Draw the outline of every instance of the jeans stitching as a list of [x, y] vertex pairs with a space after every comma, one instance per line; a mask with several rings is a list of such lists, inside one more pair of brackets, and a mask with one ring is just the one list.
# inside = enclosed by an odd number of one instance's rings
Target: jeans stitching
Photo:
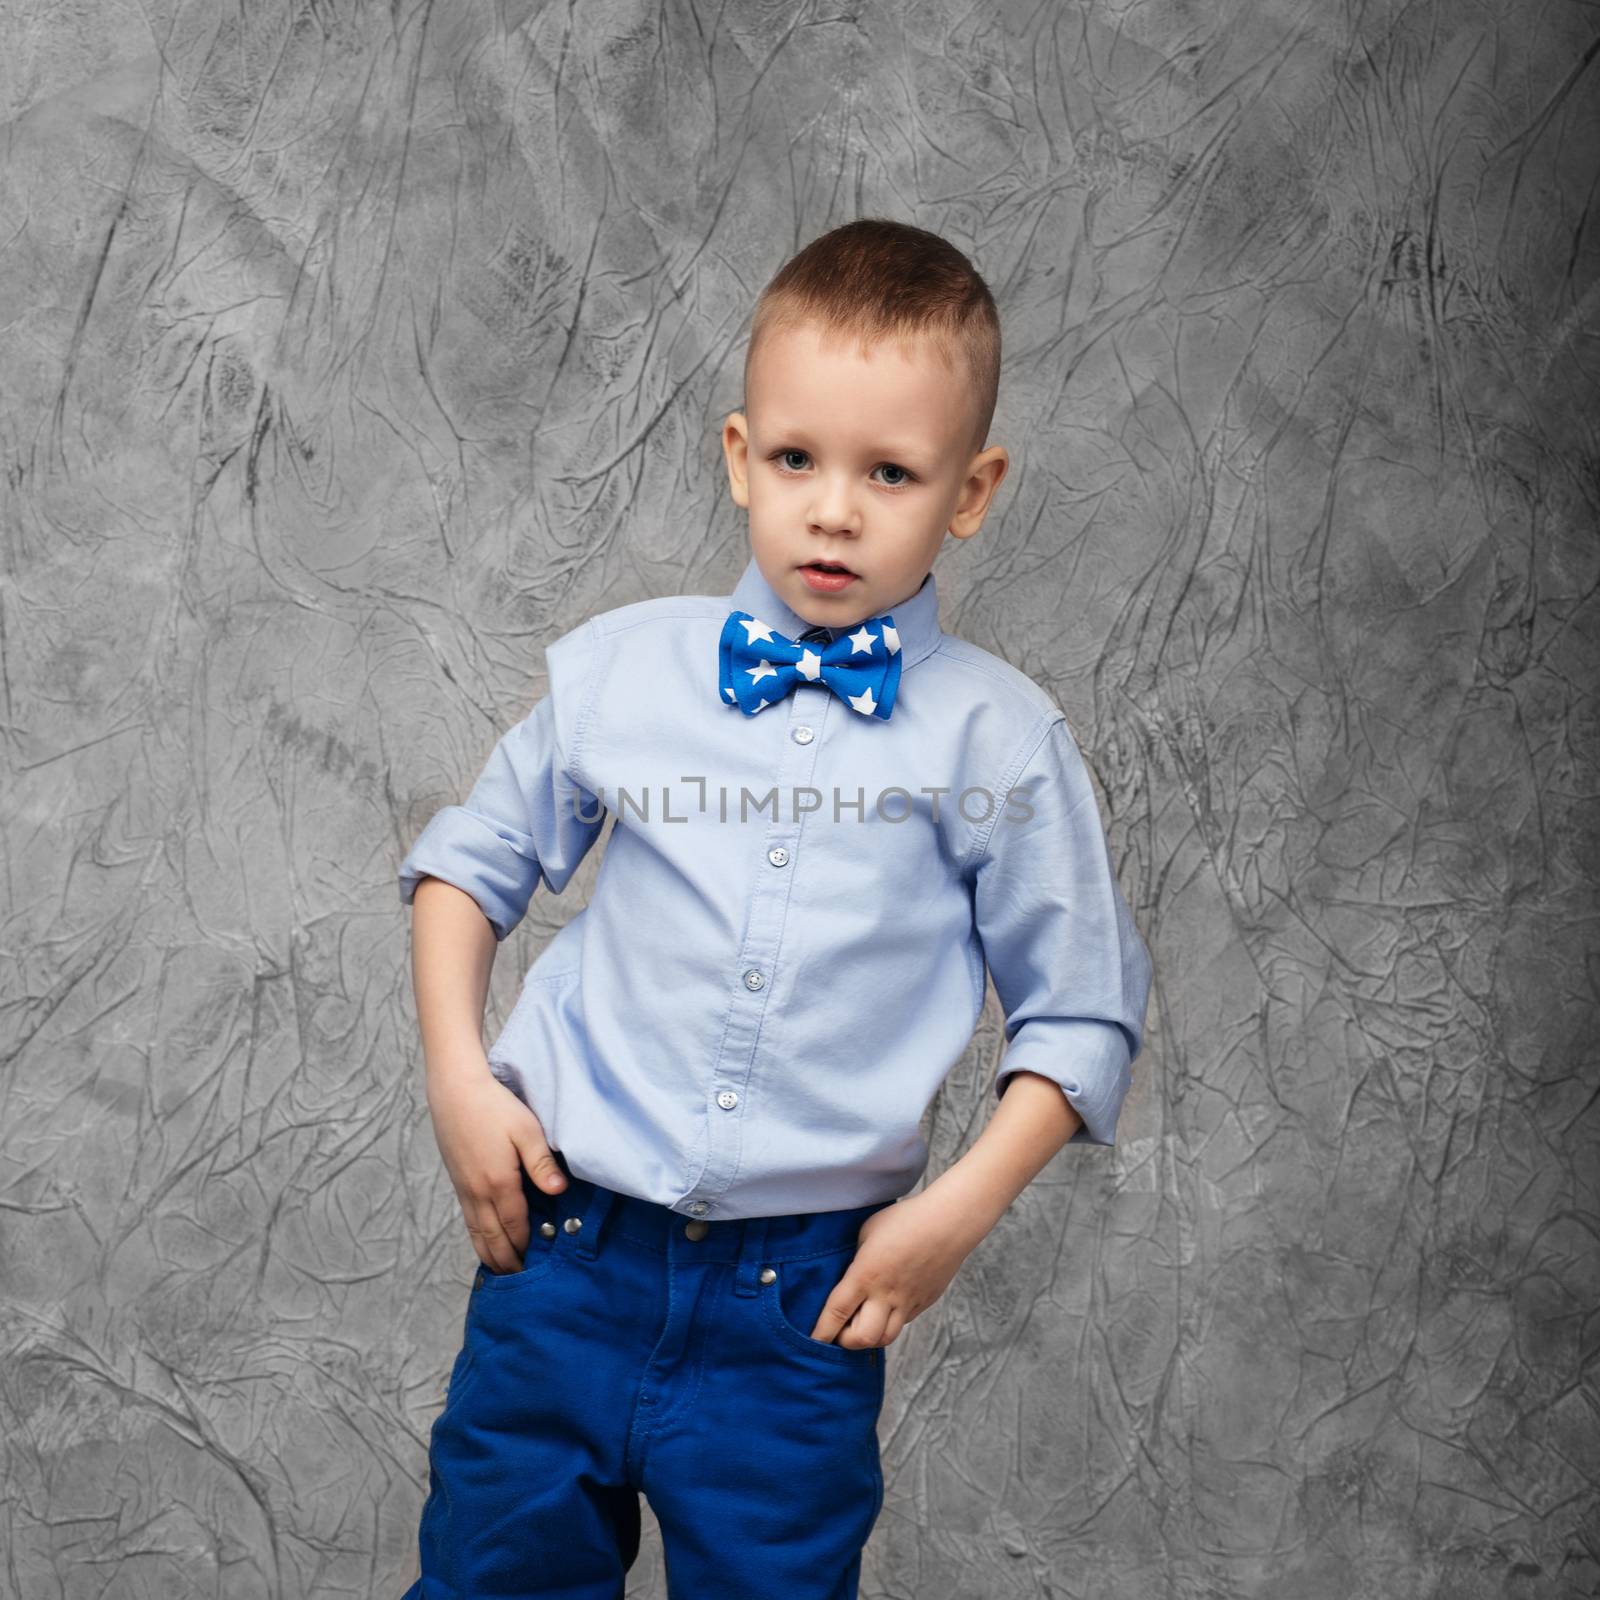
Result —
[[[641, 1473], [650, 1435], [657, 1420], [655, 1412], [660, 1400], [660, 1392], [653, 1392], [650, 1406], [642, 1406], [640, 1393], [636, 1390], [629, 1441], [625, 1449], [625, 1460], [636, 1460]], [[640, 1389], [658, 1381], [652, 1369], [661, 1342], [673, 1325], [673, 1314], [676, 1296], [676, 1274], [672, 1269], [672, 1262], [669, 1254], [666, 1273], [667, 1308], [662, 1330], [641, 1370]]]
[[458, 1353], [447, 1380], [444, 1402], [440, 1414], [462, 1401], [477, 1367], [474, 1344], [469, 1325], [464, 1329], [461, 1349]]

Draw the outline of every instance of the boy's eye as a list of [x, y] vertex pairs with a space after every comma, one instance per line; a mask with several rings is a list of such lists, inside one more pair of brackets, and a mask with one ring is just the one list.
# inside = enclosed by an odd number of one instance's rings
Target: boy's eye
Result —
[[[786, 470], [794, 472], [803, 471], [805, 465], [809, 460], [808, 452], [798, 449], [786, 449], [778, 453], [777, 459]], [[897, 474], [896, 478], [885, 480], [885, 486], [893, 488], [901, 487], [913, 481], [913, 477], [907, 470], [893, 463], [887, 462], [879, 464], [875, 471]]]

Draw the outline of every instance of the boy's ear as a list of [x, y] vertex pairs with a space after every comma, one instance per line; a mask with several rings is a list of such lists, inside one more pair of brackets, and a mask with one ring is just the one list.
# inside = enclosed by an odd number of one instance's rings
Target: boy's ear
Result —
[[749, 503], [748, 482], [748, 424], [744, 413], [735, 411], [726, 418], [721, 438], [729, 479], [731, 497], [737, 505], [747, 508]]
[[948, 527], [949, 534], [959, 539], [969, 538], [979, 530], [994, 495], [1009, 467], [1009, 455], [1003, 446], [995, 445], [984, 450], [974, 457], [962, 486], [957, 504]]

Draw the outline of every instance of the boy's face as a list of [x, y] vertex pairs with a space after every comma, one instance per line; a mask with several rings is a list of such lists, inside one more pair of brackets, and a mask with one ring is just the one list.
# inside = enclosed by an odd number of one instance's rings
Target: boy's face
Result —
[[[745, 412], [727, 417], [722, 437], [733, 499], [748, 509], [752, 553], [765, 580], [796, 613], [814, 625], [847, 626], [892, 609], [918, 591], [948, 533], [963, 540], [976, 533], [1009, 462], [1003, 446], [973, 452], [973, 398], [964, 377], [951, 372], [928, 341], [918, 340], [906, 348], [885, 340], [864, 355], [852, 338], [824, 343], [816, 324], [770, 332], [755, 352], [747, 375]], [[827, 576], [814, 563], [840, 563], [850, 574]]]

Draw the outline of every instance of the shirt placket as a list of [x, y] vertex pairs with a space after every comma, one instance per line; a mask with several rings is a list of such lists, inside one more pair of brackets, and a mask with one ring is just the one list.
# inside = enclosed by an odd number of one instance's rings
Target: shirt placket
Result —
[[[756, 1050], [772, 991], [783, 979], [780, 963], [783, 929], [795, 864], [802, 841], [804, 817], [795, 805], [795, 790], [812, 782], [832, 693], [824, 684], [799, 683], [785, 701], [787, 724], [775, 776], [777, 813], [762, 839], [763, 858], [753, 880], [745, 937], [729, 977], [732, 992], [709, 1092], [707, 1153], [696, 1181], [684, 1198], [683, 1209], [700, 1216], [711, 1210], [737, 1172], [744, 1117], [749, 1107]], [[799, 636], [802, 642], [827, 641], [827, 631], [813, 629]]]

